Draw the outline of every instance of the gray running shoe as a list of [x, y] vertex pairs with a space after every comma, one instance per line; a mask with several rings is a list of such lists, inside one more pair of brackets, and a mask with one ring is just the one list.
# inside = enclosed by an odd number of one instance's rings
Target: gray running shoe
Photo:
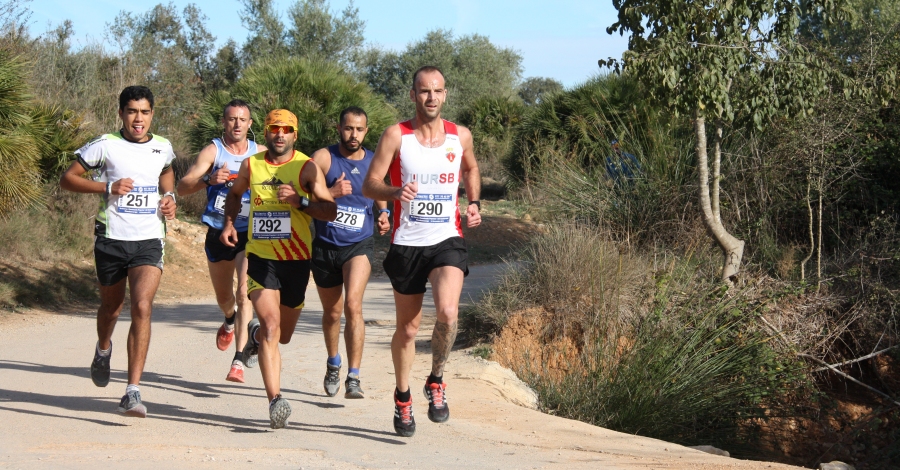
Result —
[[283, 428], [288, 424], [288, 419], [292, 412], [291, 407], [287, 400], [285, 399], [279, 394], [271, 401], [269, 406], [270, 420], [270, 427], [273, 429], [278, 429]]
[[147, 407], [142, 403], [139, 391], [132, 391], [134, 392], [129, 392], [124, 395], [121, 400], [118, 408], [118, 412], [127, 416], [142, 418], [145, 418], [147, 414]]
[[341, 366], [334, 366], [330, 364], [326, 364], [327, 368], [326, 374], [324, 380], [324, 388], [325, 392], [328, 397], [334, 397], [340, 389], [340, 374]]
[[242, 361], [247, 368], [254, 368], [258, 361], [258, 345], [253, 340], [253, 336], [259, 327], [259, 321], [254, 318], [248, 325], [248, 331], [249, 333], [247, 342], [242, 351]]
[[364, 398], [364, 394], [360, 386], [360, 381], [358, 376], [348, 375], [345, 381], [345, 399], [360, 399]]
[[90, 373], [93, 383], [98, 387], [105, 387], [108, 385], [110, 378], [110, 364], [112, 343], [110, 343], [110, 355], [105, 357], [98, 354], [96, 347], [95, 350], [95, 355], [90, 368]]

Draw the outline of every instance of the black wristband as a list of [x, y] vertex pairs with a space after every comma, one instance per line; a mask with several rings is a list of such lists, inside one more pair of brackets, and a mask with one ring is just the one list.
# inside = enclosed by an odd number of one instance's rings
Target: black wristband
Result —
[[480, 205], [481, 207], [480, 200], [475, 200], [473, 201], [469, 201], [469, 205], [473, 205], [473, 204], [477, 206], [480, 211]]

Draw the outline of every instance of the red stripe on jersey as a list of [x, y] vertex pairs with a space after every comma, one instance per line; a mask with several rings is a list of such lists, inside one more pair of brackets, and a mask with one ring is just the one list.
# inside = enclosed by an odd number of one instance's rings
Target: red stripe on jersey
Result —
[[279, 261], [285, 260], [284, 259], [279, 252], [276, 246], [273, 243], [272, 248], [272, 249], [276, 256]]
[[461, 223], [461, 215], [459, 210], [458, 193], [454, 198], [454, 202], [456, 207], [456, 228], [458, 233], [460, 237], [463, 237], [463, 233]]
[[[286, 256], [288, 260], [293, 260], [294, 258], [291, 254], [290, 250], [289, 249], [280, 238], [278, 241], [284, 251]], [[277, 250], [278, 249], [274, 250], [277, 255]], [[278, 260], [282, 260], [280, 256]]]
[[401, 135], [406, 135], [413, 134], [414, 130], [413, 132], [412, 124], [411, 120], [407, 120], [409, 121], [405, 121], [398, 124], [401, 130]]
[[[295, 252], [300, 259], [310, 259], [308, 248], [296, 232], [292, 226], [291, 231], [292, 235], [291, 242], [291, 246], [295, 251]], [[293, 245], [295, 240], [298, 244], [297, 246]]]
[[[398, 154], [393, 159], [389, 168], [389, 175], [391, 186], [403, 186], [400, 156]], [[391, 242], [393, 242], [393, 238], [396, 231], [400, 224], [401, 218], [402, 203], [399, 199], [394, 201], [393, 218], [393, 225], [391, 235]]]
[[443, 120], [444, 128], [445, 133], [448, 134], [454, 135], [458, 135], [457, 125], [455, 123], [445, 120]]

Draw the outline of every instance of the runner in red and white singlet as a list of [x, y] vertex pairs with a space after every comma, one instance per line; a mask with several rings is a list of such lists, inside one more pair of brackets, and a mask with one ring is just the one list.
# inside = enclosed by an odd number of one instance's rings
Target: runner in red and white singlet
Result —
[[[420, 324], [426, 283], [431, 283], [437, 318], [432, 335], [432, 370], [425, 384], [424, 393], [429, 405], [428, 416], [431, 421], [440, 423], [449, 420], [443, 371], [458, 330], [458, 306], [464, 278], [468, 273], [466, 244], [463, 238], [457, 195], [460, 182], [464, 182], [469, 202], [466, 211], [466, 225], [471, 228], [480, 225], [480, 175], [474, 153], [471, 132], [466, 128], [441, 119], [440, 112], [447, 95], [443, 74], [437, 67], [426, 66], [416, 71], [410, 96], [416, 106], [416, 116], [411, 120], [389, 127], [381, 137], [363, 187], [364, 196], [377, 200], [394, 201], [394, 229], [390, 251], [384, 260], [384, 267], [394, 289], [397, 323], [391, 346], [396, 378], [394, 428], [400, 436], [411, 437], [415, 431], [409, 380], [415, 354], [415, 338]], [[384, 177], [390, 172], [391, 185], [384, 184]]]

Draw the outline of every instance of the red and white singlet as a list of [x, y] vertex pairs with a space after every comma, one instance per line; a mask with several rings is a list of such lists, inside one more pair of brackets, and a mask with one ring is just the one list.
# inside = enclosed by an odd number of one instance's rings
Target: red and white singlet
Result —
[[443, 120], [446, 137], [443, 144], [431, 149], [420, 144], [415, 135], [410, 120], [399, 124], [402, 135], [399, 153], [392, 161], [389, 172], [391, 185], [400, 187], [411, 181], [418, 181], [418, 191], [415, 200], [409, 203], [394, 201], [392, 243], [407, 246], [431, 246], [453, 237], [463, 237], [458, 206], [458, 191], [463, 150], [458, 134], [456, 124]]

